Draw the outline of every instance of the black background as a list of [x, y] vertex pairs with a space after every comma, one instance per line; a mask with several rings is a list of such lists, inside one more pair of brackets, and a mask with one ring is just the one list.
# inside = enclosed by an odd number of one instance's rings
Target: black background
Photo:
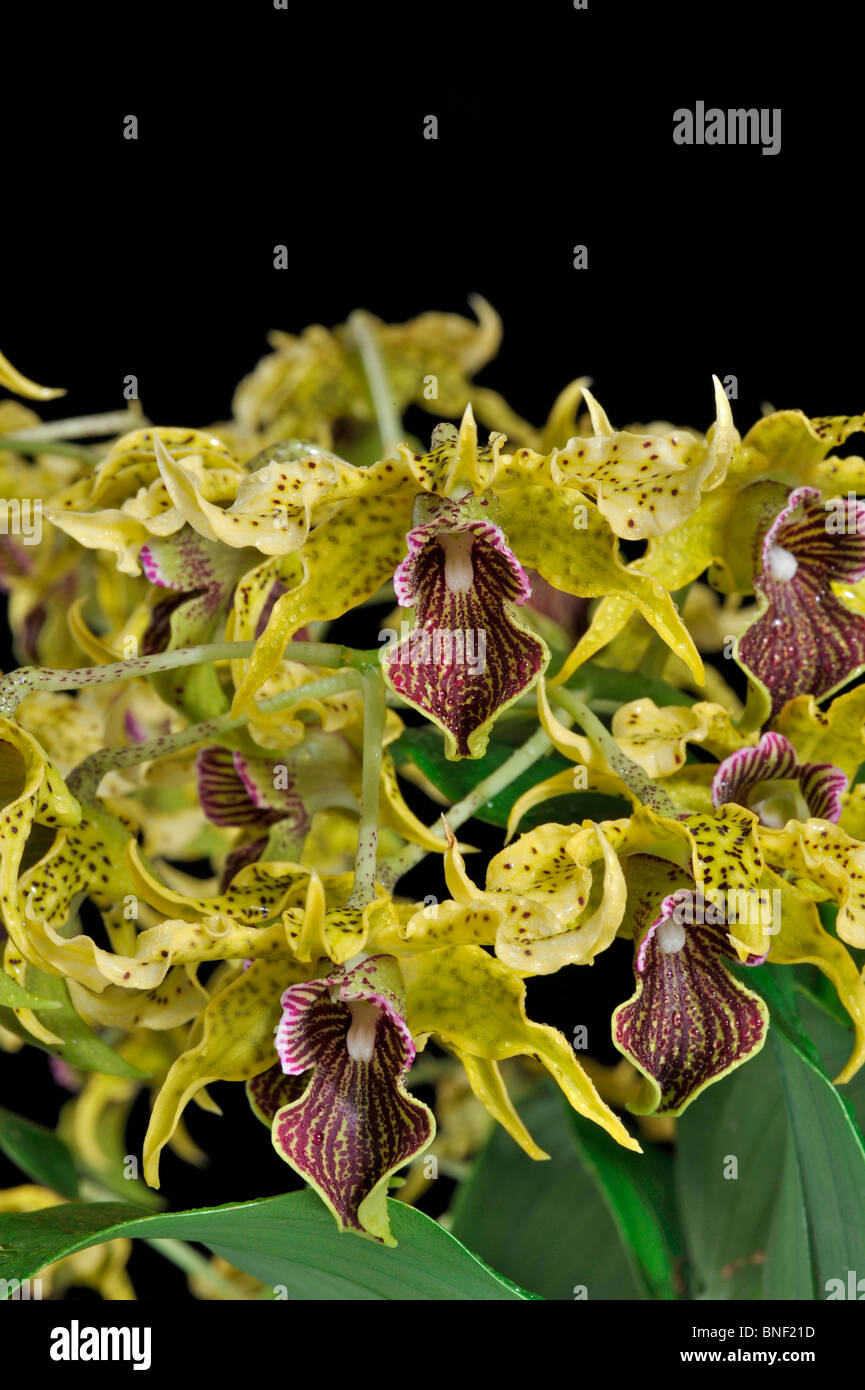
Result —
[[[481, 292], [504, 317], [501, 356], [479, 376], [536, 424], [571, 378], [586, 373], [615, 425], [663, 417], [704, 430], [713, 416], [711, 374], [737, 376], [736, 422], [743, 433], [766, 402], [816, 415], [862, 411], [862, 128], [856, 73], [859, 37], [841, 8], [823, 5], [797, 20], [788, 6], [617, 4], [594, 0], [581, 12], [568, 0], [517, 7], [431, 5], [274, 10], [270, 0], [244, 4], [115, 10], [40, 8], [24, 35], [6, 33], [7, 80], [0, 96], [6, 150], [2, 176], [0, 347], [25, 374], [69, 392], [43, 410], [47, 418], [119, 408], [124, 376], [135, 374], [146, 414], [160, 424], [203, 425], [228, 415], [233, 386], [266, 350], [266, 332], [340, 323], [357, 306], [397, 323], [429, 308], [467, 313], [468, 294]], [[224, 1120], [190, 1110], [189, 1127], [214, 1160], [202, 1173], [163, 1158], [164, 1189], [173, 1207], [239, 1200], [285, 1190], [292, 1178], [245, 1107], [241, 1087], [216, 1086]], [[673, 112], [701, 100], [708, 106], [782, 108], [782, 148], [773, 158], [756, 148], [678, 147], [672, 140]], [[63, 1098], [49, 1080], [43, 1053], [0, 1058], [0, 1102], [51, 1124]], [[604, 1015], [631, 990], [628, 957], [617, 950], [584, 981], [576, 1021]], [[532, 1012], [570, 1030], [576, 1016], [569, 981], [533, 983]], [[183, 1291], [183, 1277], [140, 1250], [134, 1264], [142, 1295], [158, 1299]], [[290, 269], [272, 268], [276, 244], [289, 246]], [[574, 245], [588, 247], [588, 270], [573, 269]], [[138, 116], [138, 140], [123, 139], [123, 119]], [[422, 137], [428, 114], [439, 117], [438, 140]], [[147, 1113], [136, 1110], [133, 1140], [140, 1141]], [[0, 1184], [19, 1179], [0, 1161]]]

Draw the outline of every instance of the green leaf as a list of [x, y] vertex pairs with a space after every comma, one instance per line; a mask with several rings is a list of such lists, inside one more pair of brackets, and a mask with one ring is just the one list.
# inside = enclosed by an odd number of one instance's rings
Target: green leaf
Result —
[[787, 1122], [779, 1076], [771, 1050], [765, 1046], [754, 1058], [700, 1095], [678, 1120], [675, 1165], [678, 1198], [691, 1265], [691, 1281], [693, 1296], [713, 1300], [747, 1300], [761, 1298], [762, 1271], [778, 1195], [779, 1176], [783, 1169], [787, 1134]]
[[38, 1016], [48, 1000], [48, 1015], [43, 1021], [50, 1031], [63, 1040], [61, 1046], [48, 1045], [33, 1037], [20, 1023], [11, 1009], [0, 1008], [0, 1024], [32, 1045], [81, 1069], [144, 1080], [148, 1074], [135, 1067], [120, 1056], [81, 1019], [73, 1007], [64, 979], [28, 965], [26, 972], [26, 985], [40, 1000], [39, 1006], [32, 1011]]
[[78, 1192], [78, 1180], [72, 1154], [66, 1144], [51, 1131], [0, 1107], [0, 1148], [21, 1171], [34, 1181], [72, 1199]]
[[680, 690], [660, 679], [646, 676], [639, 671], [623, 672], [588, 662], [577, 668], [565, 685], [586, 702], [594, 700], [612, 700], [623, 703], [640, 698], [650, 698], [659, 706], [695, 704], [697, 698]]
[[[714, 1106], [703, 1095], [680, 1120], [677, 1162], [681, 1201], [691, 1250], [705, 1296], [714, 1298], [823, 1299], [831, 1279], [845, 1280], [848, 1270], [865, 1269], [865, 1146], [848, 1101], [832, 1083], [798, 1013], [794, 976], [774, 966], [748, 972], [748, 981], [769, 1003], [771, 1018], [770, 1046], [723, 1083]], [[733, 1157], [738, 1161], [738, 1177], [724, 1180], [723, 1171]]]
[[673, 1166], [670, 1154], [648, 1143], [642, 1155], [624, 1149], [603, 1130], [568, 1107], [566, 1113], [578, 1152], [608, 1209], [646, 1297], [665, 1300], [678, 1299], [681, 1290], [676, 1264], [682, 1253], [683, 1244], [679, 1230], [673, 1185]]
[[[443, 737], [438, 729], [427, 726], [404, 729], [401, 737], [388, 747], [398, 765], [409, 757], [449, 801], [457, 802], [506, 761], [514, 751], [511, 745], [492, 740], [483, 758], [449, 761], [445, 758]], [[520, 826], [521, 832], [552, 819], [551, 808], [555, 803], [555, 815], [565, 824], [578, 822], [585, 818], [599, 820], [618, 817], [628, 812], [628, 804], [620, 798], [589, 792], [582, 792], [549, 800], [526, 814]], [[537, 761], [475, 813], [478, 819], [502, 828], [506, 826], [511, 808], [520, 795], [540, 782], [571, 766], [560, 754], [553, 752]]]
[[28, 1214], [0, 1214], [0, 1278], [25, 1280], [61, 1257], [118, 1236], [152, 1238], [165, 1237], [201, 1243], [239, 1269], [269, 1284], [290, 1300], [521, 1300], [532, 1297], [495, 1273], [430, 1218], [398, 1201], [388, 1200], [390, 1222], [399, 1245], [393, 1250], [339, 1230], [316, 1194], [306, 1191], [262, 1200], [183, 1212], [142, 1215], [140, 1208], [118, 1203], [75, 1203]]
[[552, 1300], [573, 1300], [583, 1288], [588, 1299], [636, 1300], [645, 1295], [645, 1281], [624, 1244], [608, 1206], [585, 1167], [556, 1089], [544, 1085], [537, 1088], [520, 1107], [521, 1115], [536, 1141], [551, 1155], [549, 1160], [540, 1162], [529, 1159], [504, 1130], [496, 1127], [485, 1150], [475, 1161], [470, 1178], [460, 1186], [453, 1208], [452, 1233], [510, 1278]]
[[60, 1008], [58, 1001], [40, 997], [25, 989], [14, 979], [4, 972], [0, 972], [0, 1006], [11, 1008], [47, 1009], [47, 1010]]

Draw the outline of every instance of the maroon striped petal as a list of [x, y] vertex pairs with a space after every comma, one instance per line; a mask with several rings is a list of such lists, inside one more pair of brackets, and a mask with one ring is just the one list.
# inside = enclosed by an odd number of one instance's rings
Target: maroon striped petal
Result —
[[295, 816], [303, 813], [302, 804], [289, 787], [278, 792], [274, 787], [274, 763], [265, 759], [257, 760], [221, 747], [211, 746], [201, 750], [196, 760], [196, 769], [199, 798], [206, 815], [212, 823], [223, 826], [270, 825], [288, 815]]
[[[711, 904], [705, 904], [698, 894], [683, 890], [664, 898], [660, 914], [644, 935], [635, 955], [636, 992], [613, 1013], [613, 1041], [649, 1082], [647, 1104], [630, 1107], [640, 1113], [679, 1114], [705, 1088], [754, 1055], [764, 1043], [768, 1021], [764, 1001], [736, 981], [720, 960], [731, 953], [724, 924], [698, 920], [703, 916], [712, 917]], [[747, 964], [757, 964], [763, 958], [751, 957]]]
[[800, 787], [811, 816], [838, 823], [842, 808], [842, 794], [848, 788], [848, 778], [841, 769], [830, 763], [806, 763], [801, 765], [799, 779]]
[[300, 1098], [306, 1088], [307, 1083], [303, 1075], [289, 1075], [284, 1073], [280, 1064], [275, 1064], [246, 1083], [246, 1093], [253, 1113], [270, 1128], [278, 1111], [286, 1105]]
[[399, 605], [416, 609], [413, 629], [383, 653], [383, 670], [391, 688], [445, 731], [449, 758], [482, 756], [495, 716], [532, 686], [550, 658], [544, 642], [516, 619], [514, 609], [524, 604], [531, 594], [530, 582], [498, 526], [477, 515], [484, 503], [472, 497], [460, 502], [436, 498], [427, 504], [433, 519], [415, 527], [407, 536], [407, 555], [396, 570], [394, 582]]
[[175, 647], [206, 639], [210, 629], [214, 628], [243, 569], [244, 561], [240, 553], [207, 540], [185, 525], [181, 530], [170, 536], [151, 540], [142, 548], [139, 557], [145, 575], [152, 584], [174, 591], [176, 597], [167, 598], [154, 605], [149, 626], [142, 638], [142, 653], [163, 650], [170, 641]]
[[385, 1200], [389, 1176], [425, 1148], [434, 1135], [434, 1120], [428, 1108], [405, 1092], [402, 1080], [414, 1057], [414, 1044], [401, 1012], [401, 979], [393, 957], [370, 957], [350, 970], [335, 970], [327, 977], [292, 986], [282, 995], [283, 1016], [276, 1033], [276, 1047], [283, 1071], [293, 1077], [312, 1071], [304, 1095], [281, 1108], [274, 1117], [272, 1135], [277, 1152], [319, 1192], [342, 1228], [391, 1244]]
[[841, 793], [846, 790], [848, 779], [838, 767], [829, 763], [800, 764], [792, 744], [781, 734], [771, 731], [763, 735], [756, 746], [738, 749], [720, 764], [712, 782], [712, 800], [715, 807], [727, 802], [735, 802], [755, 812], [763, 823], [777, 827], [792, 819], [804, 819], [809, 816], [838, 822], [841, 811]]
[[843, 607], [830, 586], [834, 583], [854, 582], [865, 576], [865, 503], [848, 499], [829, 512], [816, 488], [802, 487], [792, 491], [783, 509], [771, 523], [762, 540], [754, 585], [758, 600], [758, 615], [739, 639], [737, 656], [741, 664], [768, 692], [774, 717], [788, 700], [808, 692], [821, 699], [865, 668], [865, 619]]

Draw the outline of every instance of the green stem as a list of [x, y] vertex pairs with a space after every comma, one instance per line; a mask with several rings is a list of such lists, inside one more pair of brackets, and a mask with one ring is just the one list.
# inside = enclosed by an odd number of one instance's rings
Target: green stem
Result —
[[[205, 741], [214, 740], [246, 725], [249, 716], [224, 714], [172, 734], [163, 735], [131, 747], [102, 749], [90, 755], [73, 768], [66, 780], [67, 788], [80, 799], [90, 800], [95, 796], [101, 780], [109, 770], [132, 766], [177, 752]], [[352, 669], [305, 684], [262, 701], [256, 708], [263, 713], [279, 712], [306, 697], [323, 698], [358, 687], [361, 678], [357, 671]]]
[[675, 818], [676, 810], [666, 790], [653, 781], [643, 769], [623, 752], [613, 736], [583, 701], [572, 691], [564, 687], [549, 688], [549, 694], [555, 703], [568, 712], [590, 740], [600, 751], [610, 767], [642, 803], [650, 805], [662, 815]]
[[249, 657], [254, 649], [255, 642], [223, 642], [196, 646], [144, 656], [98, 666], [68, 670], [31, 667], [21, 668], [0, 680], [0, 713], [11, 718], [22, 699], [38, 690], [56, 692], [116, 682], [210, 661]]
[[[251, 641], [205, 644], [153, 654], [99, 666], [66, 670], [31, 667], [21, 668], [0, 680], [0, 714], [11, 718], [22, 700], [39, 689], [57, 692], [126, 680], [211, 661], [246, 659], [252, 656], [256, 643]], [[379, 650], [361, 651], [339, 644], [298, 642], [287, 642], [282, 654], [284, 659], [316, 665], [348, 665], [363, 669], [379, 662]]]
[[[524, 772], [551, 748], [551, 743], [545, 732], [539, 728], [501, 766], [480, 782], [464, 797], [442, 815], [451, 830], [457, 829], [474, 815], [479, 809]], [[379, 867], [379, 880], [390, 892], [400, 877], [423, 859], [429, 851], [417, 845], [409, 844], [395, 854], [382, 861]], [[429, 827], [431, 833], [444, 840], [446, 835], [438, 822]]]
[[4, 448], [8, 439], [20, 443], [43, 443], [84, 438], [111, 437], [125, 433], [146, 423], [140, 408], [136, 410], [129, 408], [118, 411], [42, 423], [14, 431], [4, 438]]
[[97, 462], [97, 455], [93, 450], [84, 446], [63, 442], [52, 443], [49, 447], [38, 446], [32, 442], [11, 436], [0, 436], [0, 452], [11, 452], [32, 455], [39, 453], [55, 455], [74, 458], [92, 465]]
[[349, 316], [348, 325], [359, 351], [370, 390], [381, 442], [383, 458], [390, 456], [400, 442], [402, 433], [400, 420], [395, 407], [392, 389], [385, 364], [376, 337], [374, 325], [370, 316], [362, 310], [356, 310]]
[[146, 1244], [187, 1273], [196, 1275], [216, 1293], [234, 1301], [246, 1301], [238, 1292], [234, 1284], [214, 1269], [208, 1260], [191, 1246], [184, 1242], [173, 1238], [162, 1237], [145, 1238]]
[[383, 739], [387, 707], [385, 697], [385, 687], [379, 665], [378, 669], [368, 670], [361, 676], [364, 707], [364, 730], [362, 776], [361, 811], [359, 822], [353, 888], [347, 905], [352, 908], [361, 908], [374, 899], [375, 892], [380, 784]]

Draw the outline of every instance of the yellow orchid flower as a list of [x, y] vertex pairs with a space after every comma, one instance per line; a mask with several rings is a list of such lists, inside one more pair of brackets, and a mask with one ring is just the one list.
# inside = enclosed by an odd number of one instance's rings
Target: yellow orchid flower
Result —
[[[494, 715], [529, 687], [547, 658], [545, 645], [526, 630], [515, 614], [530, 592], [523, 567], [530, 567], [558, 589], [589, 596], [617, 592], [622, 582], [640, 610], [699, 677], [702, 667], [661, 583], [625, 580], [615, 537], [600, 509], [600, 501], [613, 495], [618, 434], [603, 435], [596, 447], [598, 505], [591, 498], [587, 470], [568, 473], [562, 460], [521, 451], [505, 454], [501, 435], [479, 448], [472, 411], [467, 410], [459, 433], [448, 425], [437, 428], [429, 455], [416, 455], [403, 445], [396, 455], [363, 470], [307, 448], [304, 457], [275, 458], [247, 478], [226, 510], [207, 499], [183, 464], [161, 451], [160, 466], [173, 501], [190, 525], [208, 540], [232, 546], [254, 546], [265, 554], [300, 555], [303, 577], [277, 599], [235, 696], [234, 711], [243, 710], [278, 667], [286, 642], [309, 621], [334, 618], [373, 595], [396, 571], [405, 602], [417, 608], [414, 632], [384, 651], [386, 678], [404, 699], [422, 710], [449, 733], [451, 755], [480, 756]], [[715, 453], [703, 446], [698, 470], [704, 479], [722, 467], [726, 454], [719, 443]], [[450, 654], [443, 664], [424, 647], [433, 630]], [[690, 474], [687, 462], [666, 460], [667, 473]], [[486, 650], [466, 648], [476, 634], [484, 634]], [[628, 458], [624, 467], [632, 472], [642, 467]], [[671, 504], [687, 510], [691, 500]], [[634, 439], [627, 452], [647, 441]]]

